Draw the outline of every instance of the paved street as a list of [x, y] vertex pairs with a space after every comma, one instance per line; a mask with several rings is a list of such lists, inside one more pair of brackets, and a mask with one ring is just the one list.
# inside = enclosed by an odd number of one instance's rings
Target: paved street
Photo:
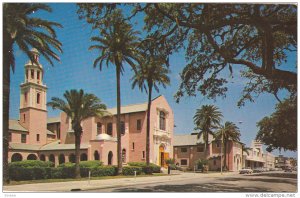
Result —
[[222, 175], [218, 173], [203, 174], [199, 173], [183, 173], [181, 174], [168, 176], [154, 177], [127, 178], [102, 180], [82, 181], [47, 183], [32, 184], [9, 186], [4, 186], [4, 192], [68, 192], [72, 191], [81, 192], [297, 192], [297, 184], [296, 173], [282, 173], [280, 178], [276, 173], [264, 173], [260, 175], [255, 174], [251, 175], [240, 175], [236, 173], [226, 173]]
[[210, 177], [200, 177], [186, 178], [181, 180], [177, 180], [173, 181], [172, 179], [166, 182], [154, 184], [144, 184], [132, 186], [124, 187], [110, 188], [94, 190], [90, 190], [89, 192], [297, 192], [297, 179], [293, 178], [282, 178], [266, 176], [248, 175], [242, 175], [234, 174], [232, 175], [216, 176]]

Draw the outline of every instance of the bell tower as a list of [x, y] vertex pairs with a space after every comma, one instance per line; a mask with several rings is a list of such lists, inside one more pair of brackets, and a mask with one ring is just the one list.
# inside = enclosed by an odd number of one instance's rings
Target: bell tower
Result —
[[24, 66], [25, 70], [25, 77], [24, 82], [20, 86], [21, 93], [20, 96], [20, 124], [27, 129], [28, 129], [29, 133], [28, 143], [41, 145], [46, 144], [47, 138], [47, 120], [46, 95], [47, 87], [43, 83], [43, 79], [44, 73], [42, 65], [39, 62], [39, 53], [36, 49], [32, 49], [31, 51], [36, 62], [32, 62], [30, 59]]

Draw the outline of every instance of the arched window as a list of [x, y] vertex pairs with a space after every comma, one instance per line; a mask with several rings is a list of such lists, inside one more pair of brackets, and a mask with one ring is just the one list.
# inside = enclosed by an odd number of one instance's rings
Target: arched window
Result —
[[53, 154], [50, 154], [49, 159], [49, 161], [53, 162], [55, 165], [55, 158]]
[[69, 162], [75, 163], [75, 155], [73, 153], [69, 155]]
[[164, 117], [166, 117], [164, 112], [162, 111], [160, 111], [159, 120], [159, 126], [160, 130], [166, 130], [166, 118]]
[[37, 104], [40, 104], [40, 93], [37, 93]]
[[80, 155], [80, 161], [87, 161], [87, 154], [83, 153]]
[[27, 158], [27, 160], [37, 160], [37, 156], [33, 154], [29, 154]]
[[96, 150], [94, 153], [94, 160], [100, 160], [99, 152]]
[[14, 162], [18, 161], [22, 161], [23, 158], [21, 154], [17, 153], [14, 153], [12, 156], [11, 161]]
[[40, 158], [41, 161], [45, 161], [45, 155], [43, 154], [41, 154], [39, 158]]
[[60, 154], [59, 157], [59, 164], [65, 163], [65, 156], [62, 154]]
[[31, 69], [31, 79], [34, 79], [34, 71], [35, 70]]
[[111, 150], [108, 154], [108, 165], [112, 165], [113, 159], [113, 154]]
[[126, 163], [126, 149], [122, 149], [122, 162], [125, 163]]

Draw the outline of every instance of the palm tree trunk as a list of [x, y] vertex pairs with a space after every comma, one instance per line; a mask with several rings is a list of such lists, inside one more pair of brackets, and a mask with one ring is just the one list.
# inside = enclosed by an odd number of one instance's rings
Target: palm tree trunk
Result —
[[207, 132], [205, 143], [205, 157], [207, 160], [208, 156], [208, 135], [209, 135]]
[[228, 170], [227, 167], [226, 160], [227, 162], [227, 154], [226, 156], [227, 152], [227, 140], [225, 140], [224, 143], [224, 170]]
[[122, 163], [121, 146], [121, 140], [120, 125], [120, 121], [121, 107], [121, 103], [120, 86], [120, 72], [121, 66], [120, 64], [116, 64], [116, 70], [117, 88], [117, 153], [118, 169], [117, 173], [120, 174], [122, 173]]
[[77, 131], [77, 129], [74, 129], [75, 137], [75, 178], [81, 178], [80, 173], [79, 161], [80, 157], [80, 149], [81, 135], [80, 131]]
[[3, 184], [8, 184], [9, 182], [8, 158], [9, 142], [8, 138], [9, 136], [9, 118], [10, 88], [10, 64], [9, 57], [11, 57], [12, 50], [13, 44], [12, 40], [10, 38], [9, 34], [7, 34], [5, 30], [4, 32], [3, 43]]
[[148, 101], [147, 119], [147, 123], [146, 138], [146, 165], [149, 166], [150, 164], [150, 115], [151, 105], [152, 99], [151, 101], [152, 89], [152, 85], [150, 82], [149, 86]]

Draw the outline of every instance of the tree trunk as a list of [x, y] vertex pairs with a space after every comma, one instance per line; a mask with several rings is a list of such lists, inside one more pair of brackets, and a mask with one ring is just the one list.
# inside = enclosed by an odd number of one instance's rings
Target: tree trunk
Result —
[[226, 160], [227, 162], [227, 154], [226, 156], [227, 152], [227, 140], [225, 140], [224, 143], [224, 170], [228, 170]]
[[121, 107], [121, 103], [120, 86], [120, 73], [121, 65], [117, 64], [116, 65], [116, 70], [117, 88], [117, 153], [118, 169], [117, 173], [120, 174], [122, 173], [122, 161], [121, 144], [121, 140], [120, 125], [120, 121]]
[[12, 51], [13, 43], [8, 34], [4, 30], [3, 45], [3, 184], [8, 184], [9, 182], [9, 178], [8, 159], [9, 141], [8, 136], [9, 138], [9, 118], [10, 88], [10, 62], [9, 58], [13, 57], [12, 56]]
[[208, 159], [208, 137], [209, 133], [207, 133], [205, 143], [205, 158]]
[[80, 151], [81, 135], [81, 131], [77, 130], [79, 129], [74, 129], [75, 137], [75, 178], [81, 178], [80, 173], [79, 161], [80, 157]]
[[150, 164], [150, 115], [151, 105], [152, 99], [151, 101], [152, 89], [152, 85], [150, 82], [149, 86], [148, 101], [147, 118], [147, 123], [146, 140], [146, 165], [149, 166]]

